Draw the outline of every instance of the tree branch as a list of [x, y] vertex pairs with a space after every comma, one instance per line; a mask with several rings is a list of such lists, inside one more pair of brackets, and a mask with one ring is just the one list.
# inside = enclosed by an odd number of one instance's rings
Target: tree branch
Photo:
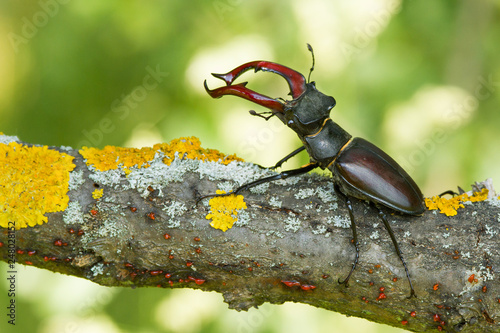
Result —
[[183, 158], [187, 153], [178, 154], [170, 165], [165, 164], [166, 153], [162, 150], [142, 168], [120, 166], [115, 170], [97, 171], [94, 165], [88, 166], [77, 150], [49, 148], [73, 156], [75, 168], [70, 173], [69, 205], [61, 212], [47, 213], [48, 223], [13, 231], [6, 228], [0, 234], [0, 258], [7, 263], [15, 257], [16, 262], [84, 278], [104, 286], [158, 286], [168, 288], [193, 288], [222, 293], [230, 308], [242, 310], [268, 302], [278, 304], [288, 301], [299, 302], [419, 332], [435, 331], [439, 326], [448, 331], [477, 332], [498, 332], [500, 328], [500, 299], [498, 234], [500, 230], [500, 201], [496, 198], [465, 205], [453, 218], [430, 210], [420, 217], [387, 214], [407, 263], [418, 298], [407, 299], [409, 288], [403, 267], [375, 209], [363, 202], [352, 199], [360, 246], [360, 260], [347, 289], [337, 282], [349, 273], [354, 256], [346, 204], [335, 196], [331, 178], [314, 174], [273, 182], [242, 193], [248, 208], [238, 213], [238, 222], [226, 232], [212, 228], [206, 218], [210, 208], [206, 200], [195, 207], [195, 199], [200, 194], [214, 193], [216, 189], [229, 189], [273, 173], [249, 163], [235, 162], [227, 164]]

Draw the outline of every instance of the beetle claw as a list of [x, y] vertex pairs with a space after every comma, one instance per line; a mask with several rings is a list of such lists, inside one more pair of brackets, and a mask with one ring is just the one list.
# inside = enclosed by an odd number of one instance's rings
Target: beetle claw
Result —
[[254, 69], [254, 72], [263, 71], [271, 72], [282, 76], [288, 83], [290, 90], [290, 94], [295, 100], [306, 91], [306, 81], [304, 76], [300, 73], [290, 68], [276, 63], [265, 61], [252, 61], [239, 66], [225, 74], [212, 73], [213, 76], [224, 81], [229, 86], [241, 75], [250, 69]]
[[212, 77], [213, 76], [224, 81], [225, 81], [226, 84], [229, 85], [233, 82], [235, 78], [230, 74], [232, 73], [222, 74], [212, 73]]
[[208, 94], [213, 98], [219, 98], [225, 95], [234, 95], [248, 100], [272, 110], [273, 110], [273, 114], [283, 113], [283, 104], [277, 100], [254, 91], [245, 87], [248, 82], [245, 82], [233, 85], [229, 85], [214, 89], [213, 90], [209, 89], [205, 79], [204, 86]]
[[290, 95], [295, 99], [302, 95], [307, 89], [304, 76], [298, 72], [287, 67], [276, 63], [265, 61], [253, 61], [242, 65], [224, 74], [212, 73], [214, 77], [224, 81], [226, 86], [211, 90], [208, 88], [206, 80], [204, 86], [208, 94], [213, 98], [218, 98], [227, 95], [234, 95], [248, 100], [272, 110], [273, 114], [283, 114], [283, 103], [277, 100], [262, 94], [256, 92], [246, 87], [247, 82], [232, 84], [241, 74], [253, 68], [255, 72], [262, 71], [268, 71], [282, 76], [288, 83], [290, 90]]

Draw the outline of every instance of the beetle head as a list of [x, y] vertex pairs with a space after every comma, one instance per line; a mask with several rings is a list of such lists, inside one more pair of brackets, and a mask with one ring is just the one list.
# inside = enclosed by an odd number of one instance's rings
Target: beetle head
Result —
[[286, 102], [284, 106], [284, 123], [299, 134], [304, 136], [316, 134], [322, 127], [325, 120], [329, 117], [331, 109], [336, 105], [335, 99], [320, 92], [316, 89], [314, 81], [307, 84], [306, 91], [299, 97], [291, 101]]

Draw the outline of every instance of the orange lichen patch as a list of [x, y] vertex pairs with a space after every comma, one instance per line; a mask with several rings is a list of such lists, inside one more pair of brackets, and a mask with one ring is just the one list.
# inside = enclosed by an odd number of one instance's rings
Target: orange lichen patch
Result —
[[93, 191], [92, 194], [93, 199], [100, 199], [103, 195], [103, 189], [97, 189]]
[[470, 196], [466, 193], [447, 199], [443, 197], [437, 196], [430, 198], [425, 198], [425, 204], [429, 210], [438, 210], [442, 213], [448, 216], [456, 216], [458, 208], [464, 208], [463, 202], [474, 202], [483, 201], [488, 198], [488, 189], [482, 189], [481, 192], [474, 192], [472, 196]]
[[69, 172], [73, 170], [75, 166], [72, 162], [72, 156], [50, 149], [46, 146], [38, 147], [31, 147], [15, 142], [7, 144], [0, 144], [0, 226], [7, 227], [10, 222], [15, 222], [15, 229], [24, 228], [47, 222], [47, 217], [43, 214], [62, 211], [67, 207], [69, 199], [67, 195], [70, 176]]
[[83, 147], [79, 152], [86, 160], [87, 165], [92, 165], [99, 171], [105, 171], [115, 169], [121, 167], [127, 175], [131, 172], [129, 168], [135, 166], [139, 168], [147, 168], [157, 152], [162, 152], [165, 156], [163, 162], [169, 166], [175, 157], [176, 152], [180, 158], [197, 159], [204, 161], [219, 161], [225, 165], [233, 161], [243, 161], [234, 155], [225, 155], [216, 150], [201, 148], [201, 144], [198, 138], [194, 137], [175, 139], [168, 143], [163, 143], [157, 144], [152, 147], [134, 148], [124, 148], [111, 146], [107, 146], [103, 149]]
[[[211, 209], [210, 213], [206, 217], [206, 219], [212, 219], [212, 222], [210, 224], [213, 228], [222, 230], [224, 232], [232, 227], [234, 223], [237, 219], [236, 217], [238, 209], [246, 209], [247, 207], [242, 195], [228, 195], [230, 196], [213, 197], [209, 202]], [[226, 193], [223, 191], [217, 190], [216, 193], [221, 194]]]
[[86, 160], [87, 165], [92, 165], [99, 171], [104, 171], [116, 169], [121, 165], [124, 168], [128, 168], [134, 166], [140, 168], [149, 166], [148, 162], [154, 158], [155, 152], [151, 147], [145, 147], [140, 149], [134, 148], [126, 148], [111, 146], [107, 146], [102, 149], [83, 147], [79, 152]]
[[219, 161], [226, 165], [233, 161], [244, 161], [235, 155], [225, 155], [216, 150], [203, 148], [201, 147], [201, 143], [197, 137], [190, 137], [188, 138], [181, 138], [172, 140], [169, 144], [162, 147], [162, 150], [166, 156], [163, 161], [168, 165], [173, 161], [176, 151], [181, 158], [194, 159], [205, 161]]
[[488, 193], [489, 193], [488, 189], [484, 188], [480, 191], [482, 192], [475, 192], [472, 194], [474, 195], [469, 197], [470, 201], [473, 202], [483, 201], [487, 199], [488, 197]]

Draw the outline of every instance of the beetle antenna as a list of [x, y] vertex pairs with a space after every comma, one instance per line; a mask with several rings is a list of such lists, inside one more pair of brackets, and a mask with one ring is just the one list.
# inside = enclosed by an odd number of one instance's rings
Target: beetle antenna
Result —
[[[254, 116], [257, 116], [263, 118], [267, 121], [268, 120], [275, 115], [274, 113], [270, 111], [258, 113], [254, 110], [250, 110], [249, 113]], [[265, 114], [272, 114], [268, 116], [266, 116], [262, 115]]]
[[311, 52], [312, 58], [312, 68], [311, 66], [310, 71], [308, 77], [308, 83], [310, 82], [310, 78], [311, 74], [314, 69], [315, 63], [315, 59], [313, 50], [312, 46], [308, 43], [307, 42], [307, 47], [310, 52]]

